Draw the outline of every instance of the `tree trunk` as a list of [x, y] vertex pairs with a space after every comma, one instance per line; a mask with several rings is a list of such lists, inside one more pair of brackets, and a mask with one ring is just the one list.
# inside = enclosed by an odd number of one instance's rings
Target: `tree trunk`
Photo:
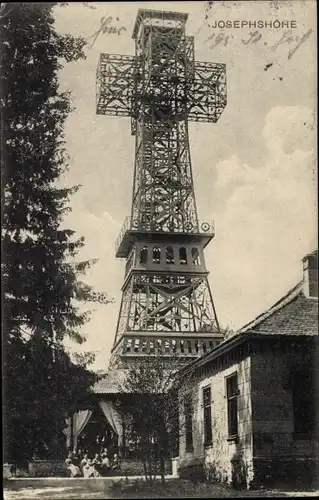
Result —
[[152, 484], [153, 480], [153, 474], [152, 459], [151, 454], [149, 449], [148, 457], [149, 473], [150, 481]]
[[165, 459], [164, 459], [162, 450], [161, 448], [160, 455], [160, 469], [161, 481], [163, 485], [165, 482]]
[[166, 437], [165, 416], [164, 410], [162, 414], [162, 419], [160, 425], [160, 437], [159, 444], [160, 464], [160, 469], [161, 481], [163, 485], [165, 482], [165, 455]]
[[147, 462], [146, 459], [144, 456], [143, 460], [144, 476], [145, 474], [146, 483], [148, 480], [147, 466]]

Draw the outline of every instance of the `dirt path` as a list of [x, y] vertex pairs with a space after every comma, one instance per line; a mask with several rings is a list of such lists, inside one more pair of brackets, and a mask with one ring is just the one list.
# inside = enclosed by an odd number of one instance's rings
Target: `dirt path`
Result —
[[[121, 498], [125, 498], [124, 490], [116, 495], [113, 488], [114, 482], [118, 483], [121, 478], [99, 478], [89, 479], [79, 478], [75, 479], [67, 478], [31, 478], [11, 479], [6, 482], [4, 490], [4, 500], [80, 500]], [[267, 490], [253, 491], [240, 491], [231, 489], [221, 485], [213, 485], [199, 484], [195, 487], [188, 481], [183, 481], [172, 478], [166, 483], [165, 492], [160, 492], [161, 488], [159, 484], [155, 489], [155, 494], [148, 495], [147, 489], [140, 485], [129, 498], [137, 498], [178, 497], [182, 496], [190, 498], [238, 498], [257, 497], [318, 496], [318, 492], [312, 491], [308, 492], [298, 491]]]

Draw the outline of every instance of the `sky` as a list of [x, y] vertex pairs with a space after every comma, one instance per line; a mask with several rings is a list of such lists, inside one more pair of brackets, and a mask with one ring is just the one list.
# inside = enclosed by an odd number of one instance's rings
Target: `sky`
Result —
[[[98, 291], [105, 291], [115, 302], [107, 305], [94, 305], [91, 320], [82, 330], [88, 339], [83, 346], [72, 348], [96, 352], [95, 369], [106, 369], [114, 339], [124, 275], [125, 261], [115, 258], [114, 245], [125, 217], [130, 214], [134, 159], [134, 138], [130, 132], [130, 118], [97, 116], [95, 110], [95, 87], [96, 69], [101, 52], [128, 55], [134, 55], [133, 27], [139, 7], [188, 13], [187, 34], [195, 36], [195, 56], [197, 60], [226, 64], [228, 103], [217, 124], [190, 123], [189, 130], [193, 174], [199, 219], [214, 220], [216, 235], [206, 249], [205, 257], [211, 289], [219, 321], [222, 326], [237, 329], [268, 308], [302, 279], [302, 257], [317, 247], [316, 143], [316, 4], [315, 0], [257, 1], [215, 1], [205, 21], [205, 2], [77, 2], [55, 9], [56, 29], [61, 32], [87, 38], [86, 59], [67, 64], [60, 73], [60, 90], [71, 90], [75, 109], [68, 118], [65, 130], [66, 148], [70, 158], [69, 172], [60, 182], [65, 185], [81, 184], [82, 188], [73, 196], [70, 205], [72, 209], [64, 223], [85, 238], [86, 244], [79, 255], [80, 259], [99, 258], [86, 276], [86, 281]], [[281, 28], [269, 27], [257, 29], [253, 26], [223, 28], [225, 21], [289, 22]], [[99, 30], [103, 19], [112, 18], [108, 25], [117, 29], [94, 36]]]

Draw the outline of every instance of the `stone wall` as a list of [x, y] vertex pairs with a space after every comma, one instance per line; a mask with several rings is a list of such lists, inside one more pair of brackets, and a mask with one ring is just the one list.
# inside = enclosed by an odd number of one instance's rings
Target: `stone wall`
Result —
[[251, 365], [252, 375], [252, 408], [253, 430], [253, 447], [255, 478], [255, 485], [279, 482], [277, 481], [294, 482], [299, 476], [309, 479], [309, 475], [316, 467], [314, 458], [319, 455], [316, 449], [316, 442], [304, 436], [294, 436], [294, 427], [292, 392], [289, 380], [289, 374], [292, 366], [296, 367], [305, 354], [295, 349], [278, 349], [263, 347], [260, 353], [255, 353], [252, 357]]
[[[129, 475], [127, 476], [133, 475], [131, 476], [138, 475], [144, 475], [144, 469], [142, 460], [125, 458], [121, 460], [121, 473], [117, 472], [118, 475]], [[165, 462], [165, 471], [166, 475], [171, 474], [172, 474], [172, 465], [171, 460], [169, 460]]]
[[[67, 477], [70, 475], [66, 465], [65, 461], [45, 460], [35, 460], [29, 463], [29, 468], [28, 472], [31, 477]], [[17, 471], [17, 476], [20, 476], [19, 471]]]
[[[194, 448], [192, 452], [186, 452], [185, 440], [184, 418], [181, 414], [180, 439], [180, 453], [179, 472], [181, 477], [189, 475], [190, 471], [197, 469], [198, 474], [201, 466], [210, 479], [230, 484], [249, 487], [253, 478], [252, 463], [252, 426], [250, 361], [250, 356], [247, 355], [237, 362], [229, 360], [221, 369], [217, 370], [207, 377], [200, 380], [194, 390], [194, 403], [193, 440]], [[229, 440], [228, 435], [226, 387], [225, 378], [237, 371], [239, 395], [237, 396], [238, 406], [238, 439]], [[212, 402], [212, 445], [204, 446], [203, 420], [202, 389], [209, 385], [211, 386]]]
[[[16, 470], [15, 477], [69, 477], [70, 474], [64, 461], [44, 460], [33, 460], [29, 465], [28, 471], [24, 471], [19, 469]], [[125, 458], [121, 460], [121, 470], [107, 473], [108, 476], [112, 475], [115, 476], [122, 475], [135, 476], [144, 475], [144, 470], [142, 460]], [[172, 463], [170, 459], [165, 462], [165, 471], [166, 475], [172, 474]], [[11, 466], [8, 464], [4, 469], [4, 477], [13, 477], [10, 470]]]

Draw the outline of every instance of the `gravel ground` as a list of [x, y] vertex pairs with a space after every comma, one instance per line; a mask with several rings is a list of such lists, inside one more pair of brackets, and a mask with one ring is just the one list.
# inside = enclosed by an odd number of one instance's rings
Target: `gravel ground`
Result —
[[166, 484], [162, 486], [159, 482], [152, 485], [148, 485], [140, 481], [134, 481], [129, 483], [123, 479], [113, 478], [78, 479], [62, 478], [16, 479], [7, 480], [4, 486], [4, 500], [68, 500], [126, 498], [181, 498], [238, 498], [253, 497], [318, 496], [319, 491], [287, 491], [271, 490], [249, 491], [239, 491], [220, 485], [209, 485], [201, 483], [195, 486], [190, 482], [172, 478], [167, 480]]

